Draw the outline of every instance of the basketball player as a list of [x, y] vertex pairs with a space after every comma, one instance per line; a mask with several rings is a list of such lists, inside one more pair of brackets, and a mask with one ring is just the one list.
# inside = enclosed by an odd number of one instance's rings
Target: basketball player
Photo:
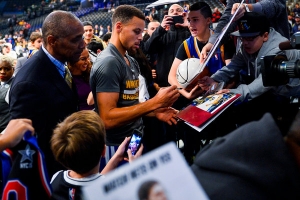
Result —
[[158, 91], [157, 95], [145, 102], [139, 104], [139, 76], [140, 70], [136, 61], [125, 52], [128, 50], [135, 52], [138, 48], [142, 39], [142, 35], [145, 25], [145, 17], [141, 10], [129, 5], [122, 5], [117, 7], [112, 17], [112, 35], [108, 47], [99, 54], [95, 62], [91, 71], [91, 77], [90, 82], [95, 102], [95, 108], [104, 122], [107, 133], [106, 138], [107, 151], [112, 155], [108, 155], [106, 161], [108, 161], [125, 137], [131, 136], [134, 129], [137, 129], [143, 133], [143, 127], [142, 116], [154, 116], [161, 120], [170, 124], [177, 123], [175, 117], [177, 112], [173, 109], [169, 108], [177, 99], [179, 94], [176, 86], [166, 87]]

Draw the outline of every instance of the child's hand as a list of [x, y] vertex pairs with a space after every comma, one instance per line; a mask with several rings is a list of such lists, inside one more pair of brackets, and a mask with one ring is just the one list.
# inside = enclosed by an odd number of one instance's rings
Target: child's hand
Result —
[[125, 149], [130, 140], [130, 137], [125, 137], [124, 141], [120, 144], [115, 154], [115, 156], [119, 159], [117, 160], [122, 161], [124, 159], [124, 155]]
[[139, 149], [134, 156], [133, 154], [132, 156], [132, 153], [130, 149], [127, 150], [128, 158], [129, 159], [125, 158], [125, 159], [129, 161], [130, 162], [131, 162], [142, 155], [143, 147], [144, 149], [143, 145], [142, 143]]

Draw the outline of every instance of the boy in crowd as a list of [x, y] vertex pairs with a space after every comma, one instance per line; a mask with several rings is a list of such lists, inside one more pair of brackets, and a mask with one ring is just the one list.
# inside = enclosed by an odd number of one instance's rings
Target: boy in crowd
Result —
[[[55, 159], [68, 169], [67, 171], [60, 171], [53, 175], [51, 182], [53, 190], [52, 199], [72, 199], [78, 197], [80, 194], [80, 187], [89, 184], [118, 166], [119, 163], [125, 159], [123, 155], [126, 145], [130, 139], [126, 137], [114, 155], [106, 165], [106, 167], [99, 174], [100, 162], [100, 158], [105, 155], [105, 136], [106, 134], [104, 124], [97, 113], [93, 111], [79, 111], [71, 115], [58, 125], [54, 131], [51, 141], [51, 148], [55, 157]], [[132, 155], [130, 150], [127, 150], [129, 162], [141, 155], [144, 146], [141, 147], [135, 156]]]
[[31, 55], [33, 52], [34, 51], [39, 50], [42, 45], [42, 34], [39, 32], [32, 32], [30, 36], [29, 50], [30, 50], [28, 57], [31, 57]]
[[104, 48], [106, 48], [106, 44], [104, 43], [102, 39], [95, 35], [94, 32], [93, 25], [91, 21], [84, 21], [83, 24], [85, 33], [84, 34], [84, 41], [86, 44], [87, 45], [94, 40], [98, 41], [96, 42], [100, 42], [102, 43]]
[[39, 32], [32, 32], [30, 36], [30, 41], [28, 45], [29, 52], [27, 57], [21, 57], [17, 59], [17, 63], [15, 68], [14, 77], [22, 67], [26, 60], [32, 56], [35, 53], [39, 50], [42, 45], [42, 34]]
[[[182, 61], [188, 58], [199, 58], [202, 48], [207, 42], [211, 34], [210, 25], [211, 23], [212, 13], [211, 9], [207, 3], [203, 2], [197, 2], [191, 6], [188, 15], [189, 29], [192, 35], [187, 39], [180, 45], [178, 49], [172, 65], [169, 73], [168, 80], [171, 85], [176, 85], [179, 87], [181, 87], [176, 78], [176, 74], [178, 67]], [[218, 49], [215, 54], [210, 60], [207, 66], [208, 69], [211, 74], [215, 73], [217, 70], [221, 68], [224, 64], [221, 57], [220, 49]], [[184, 89], [178, 91], [187, 99], [192, 100], [200, 95], [204, 91], [202, 91], [197, 84], [190, 92]]]

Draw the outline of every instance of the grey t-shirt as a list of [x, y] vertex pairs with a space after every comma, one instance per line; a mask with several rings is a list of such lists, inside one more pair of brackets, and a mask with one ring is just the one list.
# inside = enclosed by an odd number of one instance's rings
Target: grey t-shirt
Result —
[[[138, 76], [140, 70], [137, 62], [133, 58], [126, 54], [126, 56], [130, 63], [130, 68], [126, 63], [123, 57], [116, 48], [113, 44], [109, 44], [106, 49], [101, 52], [98, 56], [91, 70], [90, 81], [92, 92], [94, 96], [95, 102], [95, 108], [98, 114], [98, 110], [96, 94], [100, 92], [115, 92], [119, 93], [119, 98], [117, 103], [117, 107], [125, 107], [135, 105], [139, 103], [138, 96], [139, 98], [139, 80]], [[120, 127], [112, 129], [106, 130], [106, 145], [111, 146], [115, 146], [119, 145], [123, 141], [126, 136], [130, 136], [134, 128], [141, 130], [143, 122], [141, 118], [137, 119], [137, 120]]]

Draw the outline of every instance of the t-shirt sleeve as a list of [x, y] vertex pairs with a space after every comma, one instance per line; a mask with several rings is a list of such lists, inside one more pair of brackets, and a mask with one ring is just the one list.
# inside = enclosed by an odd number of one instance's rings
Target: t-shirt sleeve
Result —
[[178, 59], [183, 61], [184, 60], [188, 58], [188, 57], [184, 48], [183, 42], [179, 47], [176, 54], [176, 58], [178, 58]]
[[99, 62], [96, 62], [95, 65], [96, 70], [94, 75], [95, 79], [94, 79], [96, 87], [96, 92], [120, 92], [121, 69], [121, 65], [120, 64], [115, 57], [111, 56], [109, 56]]

